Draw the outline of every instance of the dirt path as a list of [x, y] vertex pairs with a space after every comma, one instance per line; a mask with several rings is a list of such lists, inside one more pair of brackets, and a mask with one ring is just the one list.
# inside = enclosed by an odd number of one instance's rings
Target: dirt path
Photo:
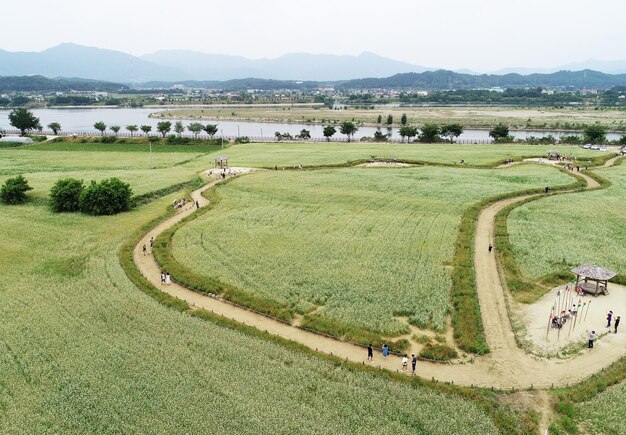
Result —
[[[420, 377], [470, 386], [494, 387], [503, 389], [537, 387], [563, 386], [581, 381], [620, 358], [626, 351], [622, 346], [612, 346], [610, 340], [600, 340], [593, 350], [584, 352], [581, 356], [566, 360], [544, 359], [527, 354], [517, 346], [508, 315], [506, 292], [502, 284], [494, 253], [488, 253], [487, 245], [494, 242], [495, 215], [503, 208], [534, 195], [527, 195], [497, 202], [485, 208], [480, 214], [476, 225], [475, 252], [476, 281], [486, 338], [491, 351], [488, 355], [475, 358], [474, 362], [462, 364], [437, 364], [418, 361], [417, 373]], [[188, 207], [154, 227], [139, 241], [134, 250], [134, 260], [142, 274], [155, 286], [197, 308], [202, 308], [268, 332], [300, 343], [314, 349], [356, 362], [366, 364], [366, 348], [330, 338], [283, 323], [234, 305], [226, 301], [190, 290], [174, 282], [168, 286], [160, 285], [160, 267], [151, 255], [142, 255], [142, 245], [149, 246], [149, 240], [194, 212], [195, 206]], [[401, 371], [401, 357], [391, 356], [385, 359], [378, 351], [375, 355], [373, 365], [391, 370]], [[208, 179], [208, 184], [190, 194], [203, 207], [209, 202], [200, 194], [220, 181]], [[590, 189], [600, 186], [591, 178], [582, 173]], [[239, 167], [238, 172], [243, 173], [251, 170]], [[610, 167], [616, 159], [612, 159], [605, 164]]]

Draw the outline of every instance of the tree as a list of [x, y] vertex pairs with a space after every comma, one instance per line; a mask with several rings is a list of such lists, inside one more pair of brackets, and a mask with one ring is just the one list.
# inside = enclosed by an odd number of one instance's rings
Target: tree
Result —
[[377, 118], [377, 124], [381, 124], [382, 122], [382, 116], [380, 113]]
[[117, 125], [114, 125], [109, 128], [114, 132], [114, 136], [117, 136], [121, 128], [121, 127]]
[[129, 210], [131, 203], [132, 190], [129, 184], [123, 182], [117, 178], [104, 179], [98, 183], [94, 181], [81, 192], [79, 199], [80, 210], [84, 213], [94, 215], [110, 215]]
[[311, 138], [310, 130], [302, 129], [298, 136], [301, 139], [306, 140]]
[[142, 125], [140, 128], [142, 132], [146, 135], [150, 135], [148, 134], [152, 131], [152, 127], [149, 125]]
[[379, 129], [377, 129], [374, 134], [374, 140], [377, 142], [385, 142], [388, 140], [388, 136], [387, 134], [383, 134], [381, 130]]
[[440, 134], [447, 137], [451, 143], [463, 133], [463, 125], [456, 123], [442, 125]]
[[410, 142], [411, 138], [417, 136], [418, 132], [416, 127], [408, 126], [404, 126], [400, 128], [399, 133], [402, 138], [403, 142], [405, 137], [407, 138], [407, 143]]
[[597, 124], [586, 126], [583, 132], [584, 134], [584, 138], [585, 142], [595, 144], [603, 144], [606, 140], [606, 129], [604, 126]]
[[126, 128], [126, 130], [130, 132], [131, 137], [133, 137], [134, 133], [138, 130], [138, 126], [136, 125], [127, 125]]
[[341, 134], [345, 134], [348, 138], [348, 142], [350, 142], [351, 138], [358, 130], [358, 129], [354, 123], [350, 121], [343, 121], [340, 126], [340, 130]]
[[179, 138], [185, 130], [185, 128], [181, 121], [177, 121], [174, 126], [174, 131], [178, 134]]
[[402, 114], [401, 119], [401, 125], [407, 125], [408, 119], [406, 114]]
[[329, 142], [331, 137], [335, 135], [336, 133], [336, 129], [334, 126], [330, 125], [326, 126], [325, 126], [323, 130], [323, 134], [327, 141]]
[[57, 135], [62, 128], [61, 127], [60, 123], [56, 122], [51, 122], [47, 127], [51, 130], [52, 130], [54, 135]]
[[37, 128], [40, 124], [39, 118], [35, 117], [33, 113], [28, 110], [24, 108], [16, 108], [11, 111], [8, 116], [10, 125], [21, 131], [21, 136], [24, 136], [28, 130], [33, 130]]
[[157, 131], [164, 137], [170, 132], [172, 125], [172, 123], [168, 121], [162, 121], [157, 124]]
[[386, 125], [392, 125], [393, 123], [393, 117], [390, 113], [387, 117], [386, 121]]
[[421, 128], [421, 132], [419, 136], [419, 141], [426, 143], [436, 143], [439, 139], [440, 129], [436, 124], [432, 123], [427, 123]]
[[204, 127], [204, 131], [209, 135], [212, 140], [214, 136], [218, 131], [218, 125], [216, 124], [208, 124]]
[[506, 124], [502, 123], [497, 124], [492, 130], [489, 131], [489, 136], [493, 138], [495, 142], [500, 142], [498, 141], [506, 140], [509, 136], [509, 128]]
[[79, 203], [79, 199], [84, 187], [83, 181], [72, 178], [67, 178], [65, 179], [60, 179], [52, 186], [50, 193], [50, 205], [52, 210], [57, 213], [64, 212], [74, 212], [80, 210]]
[[33, 189], [28, 184], [27, 180], [21, 175], [7, 179], [0, 189], [0, 200], [4, 203], [10, 205], [15, 205], [24, 203], [27, 199], [26, 192]]
[[94, 123], [94, 128], [99, 131], [100, 131], [101, 135], [104, 135], [104, 133], [107, 127], [105, 123], [101, 121]]
[[198, 134], [203, 131], [204, 131], [204, 125], [200, 123], [194, 122], [195, 123], [190, 123], [187, 128], [188, 130], [194, 134], [195, 138], [197, 138]]

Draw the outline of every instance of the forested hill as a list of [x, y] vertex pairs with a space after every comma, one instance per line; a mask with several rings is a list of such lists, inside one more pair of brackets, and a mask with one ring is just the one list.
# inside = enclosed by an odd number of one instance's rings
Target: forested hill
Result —
[[561, 71], [549, 74], [538, 74], [523, 75], [514, 73], [502, 75], [485, 74], [479, 75], [463, 74], [445, 70], [410, 73], [397, 74], [387, 78], [371, 78], [351, 80], [340, 83], [338, 87], [346, 89], [370, 89], [383, 88], [387, 89], [396, 88], [434, 90], [491, 88], [495, 87], [506, 88], [541, 87], [562, 88], [594, 88], [607, 89], [616, 86], [626, 86], [626, 74], [611, 75], [592, 70], [572, 71]]
[[119, 84], [107, 82], [81, 79], [70, 79], [64, 78], [56, 79], [52, 79], [38, 75], [34, 76], [18, 76], [0, 77], [0, 92], [53, 92], [86, 91], [115, 92], [126, 87]]

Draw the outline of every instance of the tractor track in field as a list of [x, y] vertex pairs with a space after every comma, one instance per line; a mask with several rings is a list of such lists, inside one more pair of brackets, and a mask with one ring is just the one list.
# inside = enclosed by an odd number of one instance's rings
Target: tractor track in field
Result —
[[[477, 222], [474, 242], [476, 283], [485, 335], [490, 351], [487, 355], [474, 357], [473, 362], [445, 364], [436, 364], [418, 360], [416, 374], [422, 378], [448, 382], [460, 385], [502, 389], [547, 388], [554, 386], [565, 386], [580, 382], [616, 361], [626, 353], [626, 346], [611, 344], [617, 338], [610, 336], [598, 342], [594, 350], [584, 351], [581, 355], [567, 359], [547, 359], [528, 354], [518, 346], [509, 317], [507, 302], [507, 292], [502, 283], [503, 279], [494, 253], [489, 253], [487, 248], [490, 243], [494, 244], [495, 217], [499, 211], [508, 206], [542, 194], [523, 195], [495, 202], [487, 206], [480, 212]], [[299, 328], [221, 299], [191, 290], [173, 281], [171, 285], [161, 285], [160, 280], [161, 268], [152, 255], [142, 255], [143, 244], [149, 246], [150, 237], [155, 237], [195, 212], [195, 205], [191, 203], [175, 215], [164, 220], [148, 231], [134, 247], [133, 256], [137, 268], [155, 287], [186, 302], [194, 308], [203, 309], [280, 337], [297, 342], [312, 349], [344, 359], [394, 371], [401, 371], [401, 357], [392, 355], [385, 359], [376, 351], [373, 363], [368, 363], [366, 349], [358, 345]], [[191, 197], [203, 207], [210, 203], [201, 193], [222, 181], [209, 177], [207, 184], [191, 193]], [[601, 184], [585, 174], [579, 174], [587, 181], [587, 189], [599, 188]], [[605, 166], [611, 166], [618, 157], [606, 161]], [[252, 169], [238, 168], [238, 172], [252, 172]]]

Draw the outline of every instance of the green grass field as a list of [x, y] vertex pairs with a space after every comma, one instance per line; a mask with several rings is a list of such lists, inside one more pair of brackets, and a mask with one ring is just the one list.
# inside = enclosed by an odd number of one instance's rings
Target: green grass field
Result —
[[[133, 285], [120, 264], [119, 251], [146, 223], [164, 214], [166, 206], [183, 193], [177, 192], [118, 216], [94, 217], [81, 214], [52, 214], [47, 207], [48, 190], [57, 179], [72, 176], [89, 180], [117, 176], [132, 185], [135, 194], [152, 192], [192, 179], [198, 171], [211, 167], [213, 153], [228, 154], [233, 165], [273, 166], [278, 155], [288, 164], [340, 163], [370, 157], [366, 144], [263, 144], [233, 146], [224, 151], [209, 147], [165, 146], [154, 151], [155, 170], [144, 145], [55, 143], [0, 149], [0, 183], [10, 176], [23, 173], [34, 188], [26, 205], [0, 207], [0, 433], [234, 433], [491, 433], [532, 431], [537, 422], [498, 403], [498, 393], [408, 380], [325, 359], [291, 345], [257, 334], [225, 327], [224, 322], [207, 320], [163, 306]], [[207, 255], [205, 264], [242, 277], [244, 287], [272, 297], [278, 294], [304, 311], [313, 307], [308, 297], [323, 297], [323, 313], [363, 322], [362, 313], [375, 313], [371, 325], [392, 330], [400, 325], [393, 315], [412, 312], [415, 322], [441, 321], [448, 308], [449, 264], [456, 235], [454, 228], [467, 206], [493, 194], [572, 182], [566, 175], [547, 167], [522, 165], [503, 170], [431, 167], [396, 169], [361, 168], [309, 171], [270, 171], [241, 178], [218, 188], [224, 199], [216, 208], [181, 229], [174, 240], [180, 246]], [[485, 165], [507, 157], [499, 147], [473, 147], [446, 150], [440, 145], [401, 145], [407, 155], [396, 157], [448, 163], [463, 158], [470, 164]], [[617, 186], [618, 168], [601, 172]], [[360, 297], [353, 310], [342, 297]], [[278, 283], [271, 294], [263, 282]], [[522, 147], [519, 155], [542, 147]], [[312, 282], [325, 292], [308, 291]], [[618, 426], [594, 426], [606, 431]], [[273, 274], [258, 267], [274, 267]], [[217, 264], [219, 257], [231, 263]]]
[[425, 144], [413, 143], [409, 144], [369, 143], [351, 142], [353, 143], [286, 143], [246, 144], [233, 145], [220, 153], [229, 156], [231, 166], [280, 167], [285, 166], [289, 168], [299, 164], [306, 166], [344, 164], [350, 161], [368, 159], [373, 156], [380, 159], [393, 158], [456, 165], [463, 159], [466, 165], [479, 166], [493, 165], [507, 158], [537, 157], [545, 156], [548, 150], [556, 149], [566, 154], [572, 154], [580, 159], [600, 156], [601, 152], [570, 146], [498, 145], [471, 145]]
[[[343, 368], [332, 363], [165, 308], [133, 286], [120, 266], [117, 250], [144, 223], [162, 214], [172, 196], [127, 213], [109, 217], [92, 217], [79, 214], [53, 214], [36, 200], [22, 206], [0, 206], [0, 251], [3, 259], [0, 263], [0, 349], [0, 433], [168, 433], [177, 432], [198, 433], [321, 433], [355, 432], [434, 433], [497, 433], [491, 419], [471, 402], [418, 387]], [[99, 171], [84, 176], [96, 178]], [[41, 179], [41, 189], [50, 187]]]
[[564, 271], [583, 263], [597, 264], [614, 270], [622, 275], [626, 274], [626, 248], [623, 235], [626, 234], [626, 204], [624, 193], [626, 186], [626, 164], [610, 168], [598, 169], [596, 173], [611, 181], [612, 185], [606, 189], [544, 198], [523, 205], [511, 211], [508, 223], [508, 229], [515, 258], [524, 275], [533, 279], [539, 279], [553, 273]]
[[552, 168], [530, 165], [521, 165], [502, 170], [486, 170], [434, 167], [391, 169], [369, 168], [334, 169], [313, 171], [266, 172], [247, 176], [219, 188], [218, 192], [223, 198], [215, 209], [179, 229], [173, 240], [173, 256], [193, 271], [291, 306], [301, 314], [317, 309], [316, 313], [390, 336], [407, 333], [407, 324], [396, 317], [405, 315], [415, 324], [443, 330], [449, 310], [450, 269], [460, 217], [469, 205], [494, 195], [548, 185], [568, 184], [571, 180], [568, 176]]

